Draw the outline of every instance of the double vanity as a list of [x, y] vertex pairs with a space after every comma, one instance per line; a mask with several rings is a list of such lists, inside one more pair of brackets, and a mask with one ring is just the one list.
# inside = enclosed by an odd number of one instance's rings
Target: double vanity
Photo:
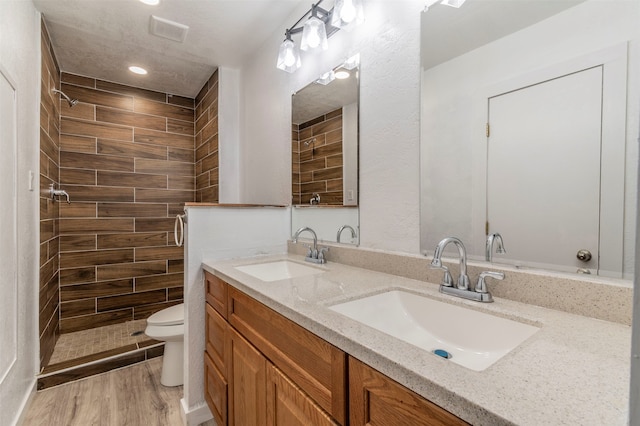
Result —
[[[630, 326], [495, 297], [495, 303], [480, 303], [440, 293], [437, 284], [337, 263], [313, 264], [292, 253], [204, 263], [207, 298], [207, 340], [205, 362], [207, 400], [218, 422], [233, 424], [249, 413], [264, 417], [251, 419], [259, 424], [279, 424], [279, 414], [306, 424], [425, 424], [528, 425], [627, 424], [628, 409]], [[432, 418], [440, 423], [425, 423]]]

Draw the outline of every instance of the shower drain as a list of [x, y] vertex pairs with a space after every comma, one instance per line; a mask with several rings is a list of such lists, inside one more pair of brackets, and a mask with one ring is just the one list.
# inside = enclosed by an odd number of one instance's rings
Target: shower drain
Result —
[[130, 336], [138, 336], [144, 334], [144, 331], [140, 330], [136, 331], [135, 331], [130, 334]]

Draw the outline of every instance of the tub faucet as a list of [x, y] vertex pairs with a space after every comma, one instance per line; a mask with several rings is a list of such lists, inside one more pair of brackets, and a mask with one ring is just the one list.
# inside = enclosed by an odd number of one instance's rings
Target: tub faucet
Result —
[[501, 234], [497, 233], [493, 233], [488, 236], [486, 241], [485, 254], [485, 260], [491, 263], [493, 254], [493, 248], [494, 242], [496, 245], [496, 253], [501, 254], [507, 253], [506, 252]]
[[356, 237], [356, 233], [354, 229], [354, 228], [349, 225], [342, 225], [337, 232], [336, 241], [338, 243], [340, 243], [341, 237], [342, 232], [346, 229], [349, 229], [351, 232], [351, 236], [354, 240]]
[[469, 287], [469, 278], [467, 274], [467, 265], [466, 250], [462, 241], [454, 237], [447, 237], [439, 242], [435, 250], [433, 259], [431, 263], [432, 268], [445, 269], [445, 282], [442, 283], [448, 287], [450, 287], [454, 284], [450, 283], [446, 284], [446, 273], [449, 269], [442, 265], [441, 256], [446, 246], [450, 243], [454, 243], [458, 249], [460, 260], [460, 274], [457, 281], [457, 289], [462, 290], [467, 290]]
[[69, 195], [66, 191], [60, 189], [56, 190], [54, 184], [50, 184], [49, 187], [49, 194], [52, 200], [56, 201], [56, 197], [65, 197], [68, 204], [70, 204], [70, 200]]
[[329, 249], [328, 247], [324, 247], [318, 250], [317, 243], [317, 234], [309, 227], [302, 227], [296, 231], [293, 237], [292, 242], [296, 244], [299, 236], [302, 232], [306, 231], [312, 234], [313, 238], [313, 246], [308, 246], [308, 251], [306, 256], [305, 261], [313, 263], [322, 264], [327, 263], [324, 255]]

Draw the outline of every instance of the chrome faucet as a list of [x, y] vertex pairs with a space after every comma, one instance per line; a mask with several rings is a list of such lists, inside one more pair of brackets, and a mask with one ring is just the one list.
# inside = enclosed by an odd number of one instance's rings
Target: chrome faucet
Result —
[[296, 244], [299, 236], [302, 232], [306, 231], [312, 234], [313, 238], [313, 246], [308, 246], [308, 251], [306, 256], [305, 261], [313, 263], [322, 264], [326, 263], [325, 254], [329, 249], [328, 247], [324, 247], [318, 250], [317, 243], [317, 234], [309, 227], [302, 227], [296, 231], [293, 237], [292, 242]]
[[466, 290], [469, 288], [469, 278], [467, 274], [467, 266], [466, 249], [462, 241], [454, 237], [447, 237], [439, 242], [435, 250], [433, 259], [431, 263], [432, 268], [445, 269], [445, 279], [442, 283], [448, 287], [453, 286], [452, 282], [447, 283], [447, 275], [448, 269], [442, 265], [441, 258], [443, 252], [446, 246], [450, 243], [454, 243], [458, 249], [460, 260], [460, 274], [457, 281], [457, 289]]
[[[458, 238], [452, 237], [447, 237], [438, 244], [435, 250], [433, 259], [430, 267], [444, 270], [444, 275], [443, 280], [440, 286], [440, 292], [451, 295], [481, 302], [493, 302], [493, 298], [486, 285], [486, 278], [492, 278], [500, 280], [504, 279], [504, 273], [487, 271], [481, 273], [474, 289], [469, 289], [469, 278], [467, 274], [466, 255], [466, 250], [463, 244]], [[460, 274], [457, 281], [457, 285], [454, 288], [453, 280], [448, 268], [442, 264], [441, 257], [445, 247], [450, 243], [454, 243], [458, 248], [460, 259]]]
[[507, 253], [505, 248], [502, 237], [499, 233], [493, 233], [487, 236], [485, 251], [485, 260], [491, 263], [493, 254], [493, 246], [495, 242], [497, 246], [496, 249], [496, 253], [501, 254]]
[[353, 227], [352, 227], [349, 225], [342, 225], [337, 232], [337, 236], [336, 237], [337, 243], [340, 243], [341, 237], [342, 232], [346, 229], [352, 230], [351, 231], [351, 236], [354, 240], [356, 237], [356, 232]]

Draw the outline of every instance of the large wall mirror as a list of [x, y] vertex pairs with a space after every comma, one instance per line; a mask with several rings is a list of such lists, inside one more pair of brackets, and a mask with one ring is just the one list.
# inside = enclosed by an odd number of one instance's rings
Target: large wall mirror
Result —
[[[430, 255], [440, 239], [453, 235], [463, 240], [471, 258], [522, 267], [631, 279], [633, 275], [637, 186], [638, 140], [640, 108], [639, 6], [636, 1], [565, 0], [561, 1], [521, 0], [517, 1], [467, 0], [459, 9], [435, 3], [422, 13], [421, 32], [421, 251]], [[507, 253], [486, 252], [488, 238], [499, 233]]]
[[359, 57], [355, 56], [329, 71], [294, 94], [292, 99], [292, 233], [304, 226], [312, 227], [321, 241], [338, 242], [358, 245], [359, 237], [358, 191], [358, 125]]

